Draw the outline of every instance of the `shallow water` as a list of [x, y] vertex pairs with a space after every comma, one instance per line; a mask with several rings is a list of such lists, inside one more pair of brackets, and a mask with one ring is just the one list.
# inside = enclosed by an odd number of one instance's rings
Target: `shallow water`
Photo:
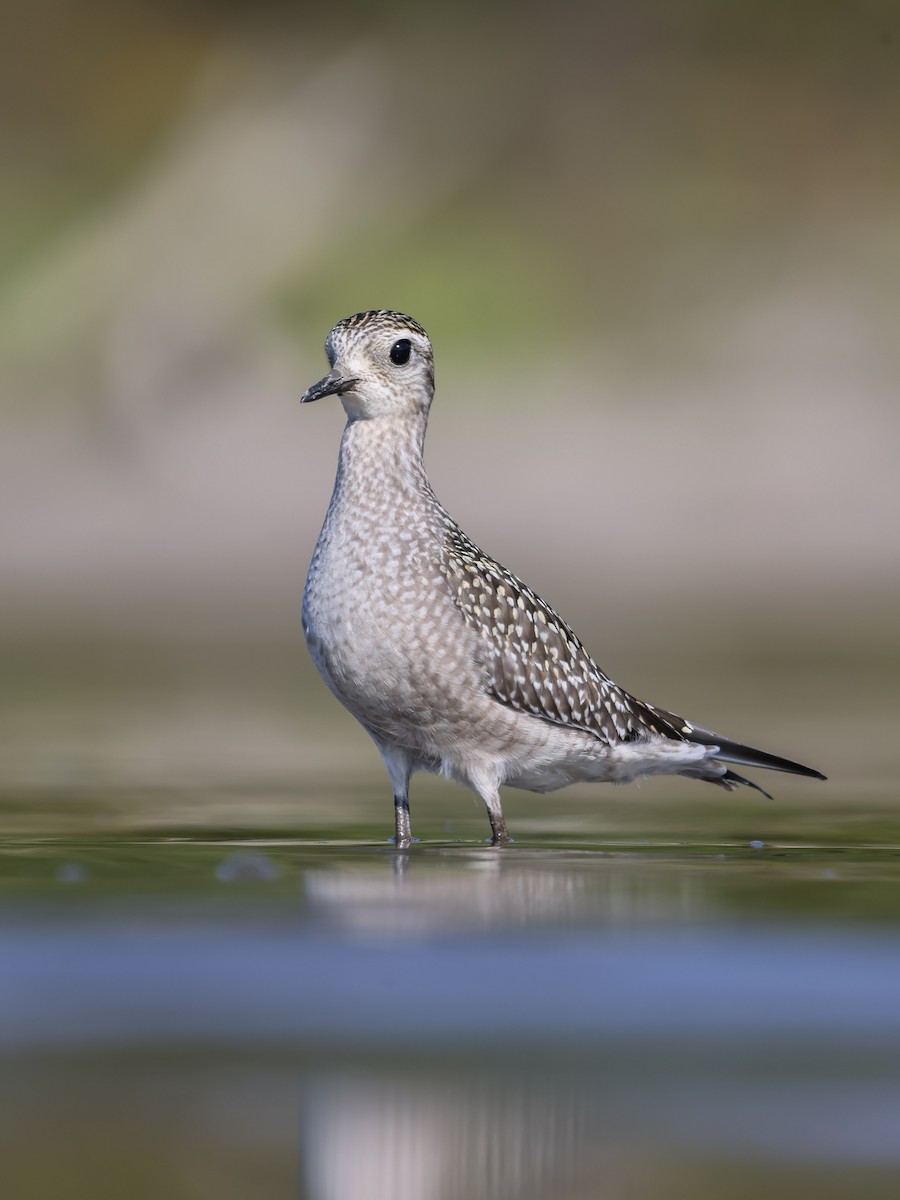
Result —
[[[414, 847], [400, 854], [388, 843], [392, 806], [371, 747], [340, 714], [319, 716], [317, 693], [298, 723], [293, 701], [248, 690], [239, 703], [190, 694], [110, 693], [79, 709], [57, 690], [43, 692], [30, 717], [20, 704], [0, 795], [0, 1070], [2, 1194], [18, 1200], [299, 1196], [307, 1200], [483, 1200], [498, 1198], [823, 1197], [900, 1196], [900, 818], [890, 774], [854, 773], [852, 750], [813, 759], [839, 778], [827, 785], [775, 777], [777, 801], [673, 780], [626, 788], [574, 788], [547, 798], [507, 792], [503, 803], [516, 843], [499, 851], [485, 846], [486, 817], [469, 794], [443, 781], [417, 778], [413, 795]], [[802, 729], [785, 737], [786, 748], [806, 742]]]
[[407, 852], [348, 837], [17, 840], [0, 858], [0, 1039], [5, 1195], [131, 1197], [287, 1194], [323, 1200], [340, 1197], [709, 1196], [890, 1195], [900, 1190], [900, 854], [886, 846], [671, 842], [580, 835], [560, 845], [532, 833], [499, 852], [474, 842], [424, 841]]

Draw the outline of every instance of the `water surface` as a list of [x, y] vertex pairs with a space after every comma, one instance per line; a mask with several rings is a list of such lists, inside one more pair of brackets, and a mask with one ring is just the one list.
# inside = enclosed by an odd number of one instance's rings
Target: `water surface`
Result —
[[[516, 842], [500, 851], [486, 847], [487, 823], [478, 802], [448, 782], [417, 778], [412, 808], [418, 844], [400, 854], [389, 844], [391, 801], [367, 740], [320, 702], [269, 693], [243, 678], [243, 692], [114, 691], [79, 707], [59, 689], [16, 708], [0, 799], [0, 1081], [3, 1194], [23, 1200], [148, 1200], [290, 1195], [309, 1200], [453, 1200], [708, 1197], [896, 1197], [900, 1191], [900, 824], [891, 774], [856, 771], [852, 752], [827, 755], [828, 711], [819, 712], [817, 763], [839, 776], [828, 784], [775, 777], [777, 801], [670, 779], [627, 788], [574, 788], [547, 798], [506, 792], [505, 811]], [[795, 725], [784, 748], [810, 740]]]

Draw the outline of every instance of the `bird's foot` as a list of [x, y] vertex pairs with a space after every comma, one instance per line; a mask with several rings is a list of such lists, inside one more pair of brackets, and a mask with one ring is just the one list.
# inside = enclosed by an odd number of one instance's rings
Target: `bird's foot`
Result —
[[489, 841], [491, 846], [496, 847], [502, 847], [511, 844], [513, 839], [509, 835], [504, 822], [500, 821], [492, 820], [491, 824], [492, 828], [492, 835]]

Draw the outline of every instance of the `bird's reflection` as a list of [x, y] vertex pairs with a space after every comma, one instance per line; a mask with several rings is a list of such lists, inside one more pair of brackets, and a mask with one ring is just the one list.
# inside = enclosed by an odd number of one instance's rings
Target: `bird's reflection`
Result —
[[[302, 1134], [302, 1155], [307, 1193], [311, 1200], [346, 1200], [363, 1196], [370, 1200], [470, 1200], [537, 1197], [565, 1194], [577, 1176], [597, 1173], [611, 1129], [608, 1112], [604, 1121], [596, 1093], [582, 1087], [548, 1087], [534, 1079], [510, 1081], [503, 1087], [487, 1079], [430, 1084], [422, 1078], [384, 1080], [344, 1077], [318, 1080], [307, 1091]], [[602, 1128], [608, 1129], [605, 1138], [597, 1139]]]
[[708, 906], [707, 885], [702, 874], [679, 865], [654, 863], [651, 869], [642, 869], [633, 856], [572, 851], [551, 854], [514, 850], [457, 849], [386, 852], [383, 860], [304, 871], [304, 887], [316, 918], [370, 934], [410, 935], [497, 928], [556, 926], [570, 928], [588, 922], [600, 926], [681, 922], [698, 917]]
[[721, 1071], [683, 1063], [678, 1073], [642, 1059], [610, 1063], [602, 1070], [530, 1060], [525, 1047], [518, 1067], [488, 1068], [485, 1064], [437, 1069], [430, 1076], [422, 1069], [371, 1074], [334, 1072], [307, 1079], [301, 1129], [301, 1160], [307, 1200], [545, 1200], [550, 1197], [645, 1200], [678, 1195], [713, 1200], [733, 1193], [734, 1179], [749, 1171], [770, 1200], [793, 1200], [798, 1195], [856, 1195], [860, 1164], [880, 1164], [883, 1195], [897, 1195], [900, 1155], [896, 1134], [897, 1082], [826, 1073], [814, 1066], [787, 1079], [772, 1059], [764, 1069]]

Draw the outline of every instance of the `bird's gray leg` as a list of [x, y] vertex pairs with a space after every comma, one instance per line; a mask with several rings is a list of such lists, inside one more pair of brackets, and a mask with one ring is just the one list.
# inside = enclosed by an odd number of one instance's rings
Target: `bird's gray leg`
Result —
[[491, 844], [494, 846], [502, 846], [509, 843], [512, 839], [508, 833], [502, 812], [498, 811], [489, 810], [489, 816], [492, 832]]
[[408, 795], [399, 795], [395, 792], [394, 796], [395, 818], [395, 845], [399, 848], [405, 848], [409, 846], [411, 839], [411, 831]]
[[405, 752], [396, 748], [379, 746], [380, 751], [391, 781], [394, 800], [395, 831], [394, 842], [398, 849], [407, 849], [412, 841], [408, 795], [412, 764], [410, 758]]
[[470, 768], [467, 781], [469, 785], [483, 801], [487, 809], [492, 831], [491, 844], [495, 846], [505, 845], [511, 840], [507, 831], [502, 811], [499, 790], [499, 786], [503, 778], [501, 766], [495, 761], [487, 762], [483, 761]]
[[492, 846], [503, 846], [511, 841], [506, 826], [502, 811], [498, 787], [494, 785], [489, 787], [478, 788], [478, 792], [487, 809], [492, 832], [491, 842]]

